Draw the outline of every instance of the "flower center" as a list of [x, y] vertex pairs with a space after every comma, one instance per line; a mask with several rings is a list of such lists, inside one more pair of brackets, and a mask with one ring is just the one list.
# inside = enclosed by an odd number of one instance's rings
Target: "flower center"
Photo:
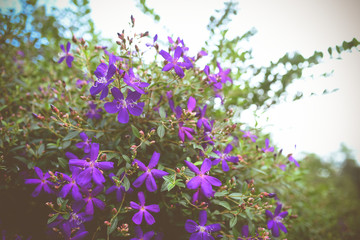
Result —
[[205, 232], [206, 230], [207, 229], [203, 226], [199, 226], [199, 232]]
[[98, 78], [98, 82], [101, 83], [106, 83], [107, 81], [105, 77], [104, 76], [100, 78]]
[[282, 220], [283, 218], [279, 216], [275, 216], [274, 219], [274, 221], [278, 222], [282, 222]]

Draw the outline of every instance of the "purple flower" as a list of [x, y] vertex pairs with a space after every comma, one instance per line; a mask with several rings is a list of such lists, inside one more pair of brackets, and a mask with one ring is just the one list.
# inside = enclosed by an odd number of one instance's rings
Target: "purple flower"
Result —
[[50, 176], [49, 172], [44, 175], [41, 169], [37, 167], [34, 167], [34, 169], [39, 179], [25, 179], [25, 184], [38, 184], [38, 185], [33, 192], [32, 195], [34, 197], [38, 196], [42, 189], [44, 189], [44, 191], [50, 194], [53, 193], [53, 190], [49, 187], [54, 184], [47, 180]]
[[269, 141], [268, 137], [265, 141], [265, 148], [262, 148], [262, 151], [265, 153], [269, 152], [273, 152], [274, 151], [274, 147], [269, 147]]
[[143, 233], [142, 229], [138, 226], [135, 227], [136, 238], [132, 238], [129, 240], [150, 240], [154, 235], [155, 234], [154, 231], [150, 231], [144, 234]]
[[61, 63], [65, 58], [66, 60], [66, 62], [69, 68], [73, 67], [72, 66], [72, 62], [74, 59], [74, 57], [70, 54], [72, 53], [69, 53], [71, 45], [71, 43], [69, 42], [67, 42], [66, 51], [63, 44], [60, 45], [61, 48], [63, 52], [61, 53], [60, 58], [58, 62], [59, 63]]
[[252, 142], [256, 142], [256, 139], [259, 138], [255, 135], [251, 134], [251, 132], [249, 131], [241, 131], [244, 133], [242, 137], [245, 138], [250, 138]]
[[151, 43], [153, 44], [149, 43], [144, 44], [148, 47], [154, 47], [155, 45], [156, 40], [157, 42], [158, 35], [156, 34], [153, 39], [153, 43]]
[[160, 159], [160, 154], [155, 151], [154, 152], [150, 161], [147, 168], [140, 160], [134, 159], [133, 165], [136, 162], [139, 167], [141, 171], [145, 171], [133, 182], [133, 187], [139, 188], [146, 180], [146, 187], [149, 192], [153, 192], [157, 190], [157, 186], [154, 177], [157, 178], [161, 178], [166, 175], [168, 175], [168, 173], [164, 171], [156, 169], [152, 169], [158, 164], [159, 157]]
[[182, 126], [185, 124], [183, 122], [179, 122], [179, 128], [178, 135], [181, 141], [184, 142], [185, 142], [185, 136], [190, 140], [194, 139], [192, 138], [194, 137], [190, 134], [194, 134], [195, 133], [194, 129], [187, 127]]
[[266, 216], [270, 218], [270, 219], [267, 223], [268, 228], [269, 230], [271, 229], [272, 230], [272, 234], [274, 237], [278, 237], [280, 236], [280, 232], [279, 229], [280, 229], [285, 233], [287, 233], [287, 229], [286, 228], [283, 224], [282, 221], [288, 214], [288, 212], [287, 211], [281, 212], [282, 204], [278, 204], [275, 210], [274, 214], [272, 214], [272, 212], [268, 210], [266, 210]]
[[133, 217], [132, 219], [135, 224], [139, 225], [142, 223], [143, 215], [145, 215], [145, 220], [149, 226], [155, 223], [155, 219], [154, 218], [148, 211], [157, 213], [158, 212], [160, 211], [159, 205], [154, 204], [146, 206], [145, 205], [145, 197], [142, 191], [138, 193], [138, 197], [140, 204], [140, 205], [132, 201], [130, 203], [131, 208], [139, 210]]
[[84, 148], [84, 153], [89, 153], [90, 151], [91, 143], [91, 139], [86, 135], [87, 134], [83, 132], [79, 134], [81, 135], [80, 136], [83, 141], [84, 142], [80, 142], [76, 144], [76, 147], [82, 149], [80, 148]]
[[70, 159], [69, 164], [70, 166], [74, 166], [81, 167], [84, 169], [77, 177], [76, 181], [80, 186], [84, 186], [91, 182], [91, 178], [97, 185], [101, 184], [105, 182], [105, 178], [100, 170], [109, 170], [113, 168], [114, 163], [112, 162], [98, 162], [99, 147], [99, 143], [94, 143], [91, 145], [90, 156], [89, 161], [80, 159]]
[[174, 102], [172, 98], [173, 97], [171, 89], [170, 91], [167, 91], [166, 95], [168, 99], [170, 108], [174, 113], [175, 111]]
[[185, 224], [185, 228], [187, 232], [192, 233], [190, 237], [190, 240], [213, 240], [215, 239], [211, 235], [212, 232], [216, 232], [221, 230], [221, 228], [220, 224], [212, 224], [205, 226], [207, 221], [207, 214], [206, 210], [201, 210], [199, 216], [199, 224], [192, 220], [188, 219]]
[[95, 72], [94, 73], [98, 79], [91, 88], [90, 91], [91, 95], [96, 95], [101, 92], [100, 99], [101, 100], [107, 97], [108, 93], [108, 85], [114, 81], [112, 78], [116, 71], [116, 68], [114, 64], [109, 64], [109, 67], [106, 63], [101, 63], [97, 68]]
[[79, 200], [83, 199], [78, 186], [76, 183], [76, 179], [81, 170], [75, 168], [72, 174], [72, 178], [67, 175], [63, 173], [59, 173], [61, 174], [63, 179], [68, 182], [68, 183], [63, 186], [59, 194], [60, 197], [65, 198], [71, 190], [71, 194], [75, 200]]
[[220, 162], [222, 163], [222, 167], [223, 171], [229, 171], [229, 167], [227, 163], [227, 161], [235, 163], [239, 161], [238, 157], [236, 156], [229, 156], [228, 154], [232, 151], [233, 147], [231, 144], [228, 144], [225, 149], [223, 153], [222, 153], [219, 151], [213, 151], [220, 157], [214, 160], [213, 159], [212, 165], [216, 165], [220, 163]]
[[208, 105], [205, 105], [202, 110], [199, 106], [200, 115], [199, 118], [197, 122], [197, 126], [200, 130], [203, 125], [204, 127], [204, 129], [208, 131], [211, 131], [212, 128], [208, 119], [206, 118], [205, 117], [207, 106]]
[[222, 83], [227, 83], [225, 82], [230, 81], [232, 84], [232, 79], [228, 76], [230, 72], [230, 69], [225, 70], [224, 71], [221, 67], [219, 62], [217, 62], [217, 65], [219, 69], [219, 72], [217, 74], [220, 78]]
[[85, 194], [86, 194], [85, 199], [84, 197], [83, 203], [85, 203], [85, 213], [88, 215], [93, 215], [94, 213], [94, 205], [98, 208], [102, 210], [105, 208], [105, 203], [101, 200], [97, 198], [95, 198], [99, 193], [103, 191], [103, 185], [99, 185], [92, 190], [88, 189]]
[[217, 81], [217, 75], [213, 74], [210, 74], [210, 70], [208, 65], [206, 65], [203, 71], [204, 71], [207, 76], [208, 84], [213, 86], [215, 88], [214, 90], [222, 89], [222, 83]]
[[212, 197], [214, 193], [213, 192], [212, 185], [217, 186], [221, 186], [221, 181], [218, 179], [214, 177], [210, 176], [206, 174], [211, 168], [211, 160], [206, 158], [205, 158], [202, 165], [200, 170], [192, 163], [186, 160], [185, 159], [185, 163], [189, 168], [190, 170], [196, 174], [198, 175], [194, 177], [187, 183], [187, 188], [192, 189], [196, 189], [200, 187], [200, 188], [202, 192], [207, 198]]
[[93, 118], [98, 119], [102, 118], [101, 117], [101, 114], [99, 114], [103, 111], [102, 110], [101, 108], [97, 109], [96, 110], [97, 105], [92, 102], [89, 102], [89, 107], [90, 107], [89, 111], [85, 114], [88, 118], [93, 119]]
[[[134, 189], [130, 188], [126, 191], [125, 191], [125, 187], [121, 185], [121, 183], [112, 172], [111, 174], [110, 172], [109, 177], [114, 183], [114, 185], [108, 188], [105, 193], [107, 194], [111, 193], [115, 191], [116, 195], [116, 199], [119, 203], [120, 202], [122, 201], [124, 192], [130, 192], [130, 193], [134, 191], [132, 190]], [[124, 172], [121, 176], [122, 177], [124, 176]]]
[[248, 225], [244, 225], [242, 228], [242, 233], [241, 235], [246, 239], [241, 238], [238, 238], [238, 240], [243, 240], [247, 239], [248, 238], [250, 233], [249, 234], [249, 229]]
[[141, 82], [141, 81], [138, 75], [135, 75], [132, 68], [129, 69], [129, 74], [125, 73], [125, 74], [123, 79], [126, 84], [131, 87], [135, 89], [135, 91], [141, 94], [145, 94], [145, 92], [142, 88], [148, 87], [150, 84], [145, 82]]
[[111, 53], [106, 50], [104, 50], [105, 54], [109, 56], [109, 65], [117, 63], [115, 62], [118, 61], [122, 60], [122, 58], [113, 54], [114, 53]]
[[182, 68], [183, 67], [188, 67], [189, 65], [189, 63], [182, 62], [178, 62], [180, 57], [181, 57], [182, 51], [181, 47], [178, 46], [175, 50], [174, 57], [173, 57], [167, 52], [163, 50], [162, 49], [159, 53], [168, 63], [163, 67], [162, 71], [170, 71], [173, 67], [177, 75], [181, 78], [185, 77], [184, 76], [184, 72]]
[[298, 163], [294, 157], [293, 157], [291, 153], [288, 157], [288, 159], [290, 162], [294, 162], [294, 164], [298, 167], [300, 167], [299, 163]]
[[188, 112], [193, 112], [196, 107], [196, 99], [194, 97], [190, 96], [188, 100], [187, 106], [188, 108]]
[[136, 116], [140, 116], [141, 115], [143, 111], [144, 103], [142, 102], [138, 103], [136, 102], [141, 96], [141, 94], [137, 92], [133, 92], [129, 90], [126, 98], [125, 100], [123, 95], [119, 89], [115, 87], [114, 86], [111, 90], [114, 99], [112, 102], [108, 102], [104, 104], [104, 106], [105, 110], [109, 113], [117, 113], [118, 111], [118, 121], [121, 123], [128, 123], [129, 119], [129, 115], [128, 110], [132, 115]]
[[62, 226], [63, 231], [64, 235], [64, 239], [67, 240], [77, 240], [84, 239], [88, 234], [88, 233], [85, 229], [83, 225], [82, 224], [79, 228], [78, 226], [73, 228], [68, 224], [64, 223]]

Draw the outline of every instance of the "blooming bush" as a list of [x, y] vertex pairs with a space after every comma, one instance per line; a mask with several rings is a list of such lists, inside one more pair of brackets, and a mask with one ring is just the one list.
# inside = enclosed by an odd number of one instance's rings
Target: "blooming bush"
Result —
[[[202, 66], [199, 60], [208, 54], [206, 48], [200, 49], [195, 56], [189, 54], [189, 49], [181, 38], [174, 41], [171, 37], [156, 35], [149, 39], [149, 33], [135, 33], [135, 21], [132, 16], [131, 29], [119, 33], [116, 44], [101, 41], [93, 31], [88, 31], [93, 38], [86, 40], [75, 33], [71, 41], [59, 35], [55, 37], [57, 48], [43, 47], [27, 52], [18, 52], [30, 48], [27, 44], [42, 41], [15, 34], [3, 38], [12, 40], [0, 46], [16, 57], [13, 64], [4, 59], [6, 67], [2, 69], [7, 82], [2, 81], [1, 86], [7, 94], [2, 97], [2, 125], [1, 154], [6, 157], [0, 166], [8, 171], [1, 175], [5, 186], [21, 186], [29, 196], [35, 197], [31, 204], [46, 205], [48, 209], [34, 213], [49, 218], [41, 222], [49, 230], [42, 230], [49, 239], [239, 239], [259, 238], [264, 239], [281, 237], [291, 230], [295, 217], [286, 193], [293, 185], [298, 176], [297, 169], [300, 165], [290, 153], [283, 154], [259, 129], [252, 129], [238, 122], [233, 107], [237, 92], [234, 78], [235, 74], [221, 55]], [[220, 50], [211, 52], [214, 58], [219, 54]], [[20, 47], [8, 43], [20, 41]], [[13, 97], [22, 91], [26, 93], [17, 98]], [[55, 29], [41, 34], [55, 33]], [[22, 61], [27, 57], [34, 61]], [[14, 179], [22, 181], [16, 185]], [[32, 15], [37, 16], [42, 12], [36, 12]], [[246, 108], [249, 101], [241, 107]]]
[[[286, 156], [274, 153], [274, 147], [269, 146], [269, 140], [257, 134], [257, 130], [241, 129], [239, 125], [233, 122], [233, 110], [215, 107], [215, 99], [220, 96], [223, 103], [228, 99], [221, 94], [221, 90], [231, 86], [230, 69], [225, 70], [220, 67], [221, 63], [217, 62], [217, 69], [211, 69], [208, 64], [205, 69], [197, 65], [199, 59], [207, 53], [203, 50], [196, 56], [188, 55], [188, 48], [180, 38], [163, 46], [154, 41], [149, 50], [143, 51], [140, 46], [148, 41], [148, 33], [128, 35], [124, 32], [118, 34], [120, 50], [111, 53], [104, 47], [93, 48], [85, 41], [73, 37], [73, 52], [69, 51], [71, 43], [66, 43], [67, 50], [60, 46], [72, 63], [61, 67], [78, 68], [86, 72], [89, 83], [82, 86], [80, 91], [86, 89], [80, 99], [72, 101], [68, 91], [63, 91], [60, 99], [54, 99], [52, 107], [53, 116], [43, 120], [37, 113], [33, 114], [40, 122], [40, 127], [52, 130], [59, 140], [47, 144], [47, 149], [58, 149], [58, 142], [71, 141], [64, 155], [58, 157], [59, 167], [42, 169], [35, 167], [39, 179], [26, 179], [25, 184], [38, 184], [32, 196], [38, 196], [42, 189], [45, 194], [52, 194], [58, 200], [46, 204], [53, 210], [47, 222], [53, 231], [53, 236], [61, 236], [67, 239], [80, 239], [90, 235], [109, 238], [140, 236], [145, 229], [149, 238], [153, 236], [157, 239], [168, 239], [174, 232], [178, 232], [177, 239], [235, 239], [240, 237], [239, 229], [248, 225], [248, 235], [266, 239], [271, 236], [270, 229], [275, 237], [279, 236], [278, 226], [286, 230], [281, 219], [276, 216], [267, 225], [265, 212], [274, 208], [274, 182], [281, 178], [283, 170], [278, 166], [286, 164], [293, 168]], [[92, 222], [96, 222], [97, 227], [95, 232], [87, 227]], [[92, 118], [88, 111], [95, 112], [102, 117]], [[200, 214], [199, 225], [191, 220]], [[69, 82], [69, 89], [75, 89], [77, 84]], [[147, 55], [153, 54], [155, 60], [148, 60]], [[71, 112], [67, 113], [65, 106], [71, 106]], [[75, 105], [77, 101], [83, 101], [79, 106]]]

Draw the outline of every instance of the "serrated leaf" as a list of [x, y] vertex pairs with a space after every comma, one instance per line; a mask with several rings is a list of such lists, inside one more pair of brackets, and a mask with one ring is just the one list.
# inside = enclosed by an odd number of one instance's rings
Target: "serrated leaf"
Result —
[[237, 216], [234, 216], [230, 221], [229, 223], [230, 227], [231, 228], [232, 228], [236, 225], [237, 221]]
[[63, 168], [67, 168], [68, 164], [68, 161], [66, 159], [59, 157], [58, 159], [59, 165]]
[[165, 134], [165, 129], [163, 125], [160, 125], [157, 129], [157, 133], [160, 138], [163, 138]]
[[77, 131], [71, 131], [73, 132], [69, 132], [63, 139], [63, 141], [69, 140], [74, 138], [79, 135], [79, 132]]
[[162, 119], [165, 119], [166, 117], [166, 113], [163, 107], [160, 107], [159, 110], [159, 114]]
[[138, 138], [140, 138], [140, 134], [138, 129], [133, 125], [131, 125], [132, 131], [133, 134]]

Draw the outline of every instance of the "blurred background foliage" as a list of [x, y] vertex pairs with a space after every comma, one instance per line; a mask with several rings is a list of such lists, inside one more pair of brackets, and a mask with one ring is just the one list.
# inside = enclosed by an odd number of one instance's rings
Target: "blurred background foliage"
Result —
[[[39, 121], [34, 121], [33, 113], [40, 117], [49, 118], [51, 114], [50, 105], [55, 99], [63, 108], [80, 106], [84, 105], [84, 100], [70, 97], [84, 95], [84, 90], [67, 86], [77, 80], [68, 77], [85, 75], [80, 68], [70, 75], [67, 68], [61, 68], [56, 64], [60, 45], [70, 41], [73, 35], [85, 38], [88, 44], [95, 43], [105, 45], [111, 41], [102, 38], [90, 17], [89, 0], [72, 0], [70, 6], [64, 10], [37, 4], [36, 0], [23, 0], [20, 12], [1, 10], [0, 19], [0, 90], [0, 117], [1, 121], [0, 140], [0, 230], [7, 230], [7, 236], [21, 235], [41, 239], [40, 233], [45, 231], [47, 210], [43, 202], [50, 200], [45, 196], [36, 199], [32, 198], [29, 190], [24, 187], [24, 179], [29, 177], [30, 170], [35, 166], [48, 166], [49, 160], [54, 167], [61, 167], [61, 160], [56, 159], [60, 152], [64, 156], [66, 148], [71, 144], [71, 140], [57, 143], [55, 147], [50, 145], [57, 136], [53, 128], [45, 129], [39, 126]], [[298, 215], [289, 228], [288, 239], [356, 239], [360, 232], [357, 225], [360, 221], [360, 168], [347, 148], [340, 149], [344, 156], [343, 163], [325, 161], [312, 154], [308, 154], [301, 162], [301, 167], [292, 175], [288, 175], [286, 180], [287, 190], [279, 193], [286, 202], [292, 202], [292, 212]], [[285, 98], [292, 100], [300, 99], [303, 93], [299, 92], [294, 96], [288, 96], [286, 90], [289, 85], [302, 77], [303, 70], [320, 63], [326, 53], [331, 56], [358, 47], [359, 43], [356, 39], [341, 43], [337, 46], [330, 46], [327, 53], [315, 51], [312, 56], [305, 58], [299, 53], [288, 53], [268, 66], [258, 67], [248, 63], [251, 58], [251, 49], [245, 48], [243, 43], [257, 33], [254, 29], [232, 39], [228, 39], [226, 26], [237, 13], [238, 2], [229, 1], [210, 18], [208, 28], [211, 37], [204, 47], [212, 56], [210, 69], [215, 69], [217, 62], [221, 62], [223, 69], [231, 68], [231, 76], [235, 84], [230, 88], [226, 88], [224, 94], [230, 100], [225, 102], [225, 106], [232, 106], [240, 115], [242, 110], [254, 106], [261, 109], [265, 109]], [[150, 8], [145, 0], [134, 1], [144, 13], [152, 15], [156, 22], [162, 17], [156, 14], [156, 9]], [[97, 63], [89, 61], [90, 69], [95, 69]], [[244, 78], [243, 73], [250, 73], [251, 77]], [[99, 52], [94, 51], [92, 57], [99, 56]], [[39, 219], [34, 220], [35, 212]], [[41, 136], [50, 136], [48, 140]], [[258, 81], [251, 81], [255, 76]], [[64, 136], [70, 133], [63, 131]]]

